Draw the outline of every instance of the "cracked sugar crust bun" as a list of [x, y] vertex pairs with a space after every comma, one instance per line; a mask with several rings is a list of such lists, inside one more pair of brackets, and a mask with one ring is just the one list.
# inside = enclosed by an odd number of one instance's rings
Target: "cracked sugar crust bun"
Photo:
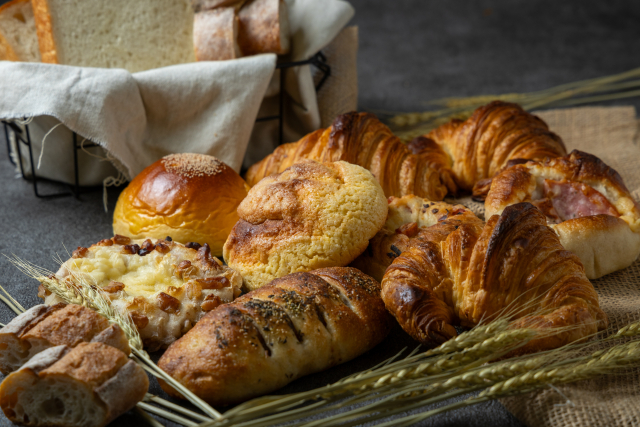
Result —
[[[169, 240], [134, 240], [117, 234], [113, 239], [105, 239], [88, 248], [81, 247], [73, 252], [72, 258], [63, 263], [56, 276], [67, 283], [81, 282], [100, 287], [111, 301], [112, 306], [124, 313], [129, 313], [139, 331], [145, 347], [152, 351], [166, 347], [185, 333], [207, 312], [221, 304], [230, 302], [241, 293], [242, 278], [236, 271], [223, 265], [220, 260], [212, 256], [208, 245], [190, 244], [185, 245]], [[39, 294], [50, 305], [60, 302], [58, 297], [41, 287]]]
[[239, 218], [224, 246], [224, 257], [229, 266], [242, 274], [246, 289], [253, 290], [277, 278], [296, 272], [304, 272], [325, 267], [345, 266], [363, 252], [369, 241], [383, 226], [387, 215], [387, 202], [381, 187], [371, 173], [362, 167], [345, 162], [321, 163], [314, 161], [308, 161], [290, 166], [281, 173], [264, 178], [253, 187], [238, 208]]
[[618, 173], [597, 157], [574, 149], [568, 156], [549, 159], [540, 162], [530, 161], [524, 164], [513, 166], [503, 171], [494, 178], [485, 202], [486, 218], [502, 213], [507, 206], [522, 202], [530, 202], [546, 216], [548, 225], [556, 231], [563, 246], [577, 255], [584, 266], [588, 279], [595, 279], [631, 265], [640, 255], [640, 209]]

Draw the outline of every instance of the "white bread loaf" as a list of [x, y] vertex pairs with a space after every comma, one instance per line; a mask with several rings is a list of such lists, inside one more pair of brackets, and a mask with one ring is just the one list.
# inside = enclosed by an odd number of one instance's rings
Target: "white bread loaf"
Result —
[[0, 60], [31, 62], [40, 62], [40, 55], [32, 6], [30, 0], [14, 0], [0, 7]]
[[230, 7], [222, 7], [214, 9], [201, 11], [195, 14], [194, 27], [194, 43], [196, 51], [197, 61], [224, 60], [239, 58], [241, 54], [237, 41], [238, 35], [238, 18], [236, 17], [234, 8]]
[[39, 426], [68, 426], [101, 427], [130, 409], [145, 396], [149, 386], [149, 382], [144, 370], [119, 350], [101, 343], [83, 343], [72, 349], [66, 346], [54, 347], [40, 353], [19, 369], [7, 377], [0, 386], [0, 406], [9, 420], [20, 425]]
[[189, 0], [86, 0], [81, 2], [74, 0], [33, 0], [33, 7], [42, 62], [89, 67], [123, 68], [131, 72], [136, 72], [176, 64], [195, 62], [195, 53], [193, 45], [193, 26], [194, 14]]

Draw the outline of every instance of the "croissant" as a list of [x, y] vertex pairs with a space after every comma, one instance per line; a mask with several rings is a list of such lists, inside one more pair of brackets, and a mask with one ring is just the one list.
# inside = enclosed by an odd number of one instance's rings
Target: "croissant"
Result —
[[393, 133], [372, 114], [351, 112], [337, 117], [331, 127], [313, 132], [297, 142], [281, 145], [273, 153], [251, 167], [248, 171], [245, 178], [249, 185], [253, 186], [264, 177], [282, 172], [290, 166], [305, 159], [310, 159], [322, 162], [346, 161], [368, 169], [380, 183], [387, 197], [414, 194], [434, 200], [442, 200], [446, 194], [457, 190], [450, 169], [451, 161], [442, 148], [434, 142], [425, 138], [418, 138], [408, 145], [403, 144]]
[[560, 137], [549, 130], [545, 122], [522, 109], [519, 105], [500, 101], [494, 101], [475, 110], [471, 117], [464, 121], [456, 119], [433, 130], [426, 136], [442, 146], [452, 159], [452, 168], [457, 186], [468, 191], [472, 190], [476, 184], [480, 187], [486, 186], [488, 180], [505, 167], [510, 160], [518, 159], [541, 160], [547, 157], [557, 157], [566, 155], [566, 149]]
[[473, 326], [484, 320], [495, 318], [507, 309], [521, 318], [522, 325], [535, 328], [566, 327], [561, 331], [529, 342], [521, 351], [535, 351], [554, 348], [590, 335], [607, 326], [607, 317], [599, 307], [597, 293], [585, 275], [584, 269], [577, 256], [563, 248], [557, 235], [546, 224], [546, 217], [530, 203], [520, 203], [506, 208], [501, 215], [493, 215], [482, 228], [481, 222], [464, 220], [464, 216], [453, 216], [418, 232], [409, 248], [393, 261], [382, 279], [382, 296], [387, 308], [396, 318], [405, 331], [422, 343], [432, 345], [444, 342], [457, 334], [454, 325]]

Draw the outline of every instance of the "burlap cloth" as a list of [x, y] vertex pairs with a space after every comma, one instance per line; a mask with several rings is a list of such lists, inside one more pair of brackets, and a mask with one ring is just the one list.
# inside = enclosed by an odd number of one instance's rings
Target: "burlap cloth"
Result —
[[[580, 427], [585, 426], [640, 426], [640, 368], [623, 370], [619, 375], [604, 376], [598, 379], [560, 386], [555, 389], [549, 388], [533, 393], [501, 400], [507, 409], [528, 426]], [[636, 118], [635, 108], [631, 106], [619, 107], [587, 107], [537, 112], [553, 131], [562, 137], [568, 150], [578, 149], [595, 155], [619, 172], [636, 200], [640, 200], [640, 147], [638, 143], [639, 122]], [[610, 326], [604, 334], [612, 333], [629, 323], [640, 319], [640, 259], [631, 266], [592, 282], [599, 295], [601, 308], [609, 315]], [[479, 214], [484, 214], [483, 206], [467, 198], [457, 201], [467, 205]]]

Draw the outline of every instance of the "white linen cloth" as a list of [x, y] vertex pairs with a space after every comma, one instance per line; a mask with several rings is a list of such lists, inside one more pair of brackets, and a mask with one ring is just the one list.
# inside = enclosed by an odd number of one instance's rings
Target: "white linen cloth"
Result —
[[[105, 149], [109, 160], [130, 180], [147, 166], [168, 153], [193, 152], [214, 155], [239, 172], [251, 137], [251, 153], [263, 155], [270, 153], [277, 143], [277, 135], [257, 129], [251, 135], [257, 117], [274, 113], [269, 107], [277, 97], [279, 80], [274, 74], [276, 55], [266, 54], [226, 61], [213, 61], [171, 66], [132, 74], [122, 69], [87, 68], [49, 64], [0, 62], [0, 119], [34, 118], [30, 128], [33, 143], [34, 157], [43, 159], [36, 172], [39, 176], [72, 183], [74, 179], [70, 129], [79, 135], [79, 142], [85, 140], [97, 143]], [[354, 9], [344, 0], [287, 0], [293, 49], [284, 61], [305, 60], [329, 44], [353, 16]], [[286, 133], [290, 141], [320, 126], [320, 116], [312, 73], [308, 65], [289, 70], [286, 88], [288, 100], [285, 128], [295, 127], [295, 131]], [[80, 185], [100, 185], [105, 178], [113, 175], [113, 168], [80, 151]], [[23, 148], [22, 153], [28, 170], [28, 159]], [[43, 146], [42, 137], [50, 131]], [[276, 123], [264, 123], [274, 128]], [[65, 125], [53, 128], [60, 122]]]

